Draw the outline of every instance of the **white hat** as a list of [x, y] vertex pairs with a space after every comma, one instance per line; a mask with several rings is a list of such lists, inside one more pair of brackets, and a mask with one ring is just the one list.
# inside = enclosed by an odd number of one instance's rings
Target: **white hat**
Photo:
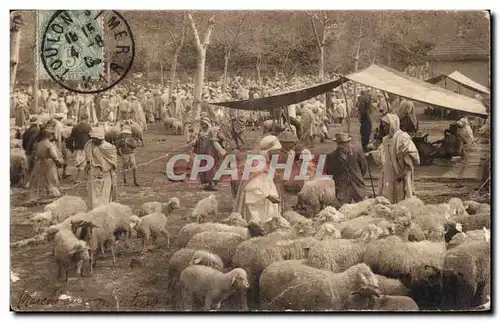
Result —
[[260, 149], [264, 152], [270, 152], [268, 151], [278, 150], [282, 148], [282, 146], [279, 141], [279, 140], [276, 136], [272, 135], [267, 135], [269, 136], [265, 136], [260, 142], [259, 145]]
[[91, 130], [90, 134], [89, 134], [91, 138], [104, 139], [105, 135], [104, 129], [101, 127], [96, 127]]

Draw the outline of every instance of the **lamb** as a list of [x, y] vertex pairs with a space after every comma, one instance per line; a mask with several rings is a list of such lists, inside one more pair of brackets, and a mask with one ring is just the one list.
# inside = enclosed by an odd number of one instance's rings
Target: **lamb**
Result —
[[446, 254], [443, 271], [443, 287], [442, 294], [443, 304], [448, 307], [459, 309], [468, 309], [482, 304], [486, 302], [486, 297], [490, 295], [489, 291], [491, 280], [491, 273], [490, 269], [491, 261], [490, 243], [483, 240], [478, 241], [473, 241], [461, 244], [449, 250]]
[[51, 203], [46, 205], [43, 213], [36, 213], [31, 216], [30, 219], [34, 226], [35, 232], [37, 234], [41, 232], [49, 226], [57, 224], [62, 222], [69, 217], [77, 213], [83, 212], [87, 212], [87, 205], [85, 201], [80, 197], [76, 196], [62, 196], [56, 200]]
[[203, 223], [208, 215], [212, 215], [216, 216], [218, 209], [218, 204], [215, 193], [199, 201], [192, 212], [189, 216], [190, 219], [199, 223]]
[[363, 262], [369, 265], [375, 273], [394, 278], [400, 279], [403, 284], [412, 290], [413, 298], [421, 300], [421, 304], [436, 304], [434, 298], [439, 295], [440, 289], [440, 277], [444, 264], [444, 260], [446, 253], [446, 244], [442, 242], [420, 241], [422, 242], [405, 242], [396, 236], [389, 236], [389, 237], [368, 243], [366, 250], [363, 256]]
[[[250, 283], [250, 289], [248, 298], [248, 303], [258, 303], [258, 296], [259, 292], [258, 283], [260, 275], [265, 268], [274, 262], [286, 260], [303, 259], [307, 257], [310, 248], [321, 241], [311, 237], [289, 240], [287, 233], [275, 232], [265, 236], [252, 238], [241, 243], [237, 248], [232, 260], [233, 266], [243, 268], [248, 274], [248, 279]], [[246, 299], [242, 298], [245, 304]]]
[[480, 203], [473, 201], [465, 201], [464, 203], [463, 201], [464, 207], [469, 215], [475, 215], [481, 213], [490, 213], [491, 209], [490, 204], [484, 203]]
[[72, 232], [68, 230], [62, 229], [55, 234], [54, 237], [53, 254], [58, 266], [58, 279], [60, 279], [64, 273], [65, 282], [68, 283], [68, 272], [70, 264], [76, 264], [76, 276], [80, 275], [83, 276], [83, 264], [89, 260], [89, 248], [86, 242], [81, 240], [78, 240]]
[[248, 223], [243, 219], [241, 214], [237, 212], [233, 212], [225, 219], [221, 220], [221, 223], [227, 224], [233, 226], [248, 227]]
[[142, 251], [145, 252], [146, 250], [146, 245], [149, 240], [150, 236], [151, 236], [155, 242], [160, 235], [164, 235], [167, 241], [167, 246], [170, 246], [170, 239], [169, 234], [166, 228], [167, 218], [164, 214], [160, 212], [149, 214], [140, 218], [136, 215], [132, 215], [129, 219], [130, 225], [130, 230], [134, 229], [137, 233], [138, 237], [142, 238]]
[[339, 223], [345, 220], [345, 215], [337, 210], [332, 206], [327, 206], [327, 207], [320, 211], [313, 219], [314, 220], [325, 223], [325, 222], [338, 223]]
[[178, 198], [177, 197], [173, 197], [169, 199], [169, 202], [165, 203], [159, 202], [157, 201], [147, 202], [142, 205], [140, 210], [137, 216], [140, 217], [157, 212], [168, 214], [172, 212], [175, 208], [176, 209], [180, 208], [180, 202]]
[[99, 247], [104, 255], [104, 247], [109, 246], [112, 255], [113, 265], [116, 263], [113, 246], [116, 240], [115, 232], [124, 232], [126, 235], [126, 243], [128, 247], [128, 239], [130, 235], [130, 226], [129, 219], [132, 215], [132, 210], [128, 206], [113, 202], [96, 208], [82, 216], [70, 218], [72, 229], [79, 239], [85, 239], [90, 247], [91, 273], [96, 263], [96, 254]]
[[228, 232], [235, 233], [241, 236], [245, 240], [250, 238], [248, 228], [238, 226], [234, 226], [218, 223], [204, 223], [200, 224], [196, 223], [190, 223], [182, 227], [177, 236], [177, 246], [181, 247], [185, 247], [194, 235], [199, 233], [208, 231], [219, 232]]
[[267, 308], [274, 310], [282, 310], [286, 309], [297, 310], [334, 311], [343, 310], [348, 302], [349, 296], [352, 292], [367, 288], [378, 289], [378, 279], [366, 264], [358, 264], [341, 273], [335, 273], [318, 269], [304, 265], [302, 261], [290, 261], [277, 262], [268, 266], [263, 272], [260, 279], [260, 286], [263, 295], [267, 303]]
[[183, 248], [175, 252], [169, 259], [167, 273], [167, 292], [168, 296], [167, 300], [170, 301], [174, 298], [173, 293], [179, 293], [180, 289], [179, 284], [179, 278], [183, 270], [190, 265], [195, 264], [209, 266], [222, 272], [224, 268], [224, 265], [221, 258], [217, 255], [206, 251], [187, 248]]
[[185, 247], [200, 250], [205, 250], [213, 253], [219, 255], [223, 262], [225, 266], [232, 266], [232, 258], [239, 244], [245, 240], [241, 235], [229, 232], [217, 232], [209, 231], [196, 234], [188, 243]]
[[378, 291], [374, 291], [373, 289], [368, 288], [351, 293], [349, 297], [345, 308], [348, 310], [360, 311], [358, 310], [371, 311], [418, 311], [419, 309], [414, 300], [407, 296], [403, 296], [381, 295]]
[[310, 206], [315, 215], [323, 208], [327, 206], [337, 206], [338, 204], [335, 193], [335, 182], [331, 179], [316, 179], [305, 182], [301, 190], [297, 195], [297, 203], [295, 208], [300, 210], [301, 209], [303, 210]]
[[193, 301], [195, 298], [204, 303], [204, 310], [208, 311], [214, 307], [218, 310], [221, 306], [221, 303], [234, 292], [247, 289], [249, 285], [246, 271], [240, 268], [236, 268], [226, 273], [225, 274], [213, 268], [200, 265], [192, 265], [183, 270], [180, 277], [180, 282], [182, 286], [182, 294], [186, 310], [191, 310]]
[[291, 225], [295, 224], [299, 222], [309, 224], [313, 225], [312, 224], [312, 220], [310, 219], [308, 219], [298, 213], [294, 211], [289, 210], [284, 212], [283, 216]]
[[27, 158], [25, 153], [23, 149], [19, 148], [10, 149], [10, 181], [11, 187], [21, 187], [25, 183], [25, 179], [27, 175]]

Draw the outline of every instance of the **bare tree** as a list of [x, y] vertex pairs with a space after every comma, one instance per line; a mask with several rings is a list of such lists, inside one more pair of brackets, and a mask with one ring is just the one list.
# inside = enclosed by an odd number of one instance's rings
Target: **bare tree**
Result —
[[20, 41], [21, 33], [21, 26], [23, 25], [23, 21], [20, 13], [12, 12], [10, 19], [10, 45], [11, 49], [10, 54], [10, 88], [11, 96], [14, 91], [16, 76], [17, 69], [19, 62]]
[[[326, 14], [323, 10], [320, 14], [321, 18], [316, 14], [306, 13], [309, 17], [310, 22], [312, 27], [317, 44], [319, 51], [319, 78], [324, 82], [324, 67], [325, 45], [328, 37], [335, 28], [335, 24]], [[322, 27], [321, 32], [322, 33], [318, 33], [315, 21], [319, 21]]]
[[242, 31], [242, 26], [246, 19], [248, 14], [246, 13], [238, 18], [237, 27], [234, 31], [233, 24], [232, 20], [227, 21], [229, 22], [222, 25], [223, 31], [218, 38], [219, 42], [223, 45], [224, 49], [224, 63], [223, 86], [224, 91], [227, 85], [228, 66], [231, 54], [232, 49], [233, 49], [236, 42]]
[[[172, 40], [173, 45], [175, 46], [175, 50], [172, 58], [170, 74], [170, 80], [169, 101], [171, 98], [172, 94], [175, 87], [176, 74], [179, 56], [184, 44], [188, 29], [187, 24], [187, 14], [184, 14], [183, 20], [182, 25], [183, 23], [182, 31], [181, 35], [179, 39], [177, 39], [171, 30], [167, 27], [167, 32], [170, 36]], [[163, 71], [162, 73], [162, 82], [163, 80]], [[162, 69], [162, 64], [161, 67]]]
[[195, 41], [196, 48], [197, 54], [197, 68], [194, 86], [193, 105], [193, 111], [192, 128], [195, 133], [199, 131], [199, 126], [201, 107], [202, 92], [204, 85], [204, 76], [205, 68], [206, 52], [210, 39], [213, 30], [215, 26], [215, 16], [211, 17], [208, 22], [208, 26], [204, 36], [203, 41], [201, 41], [195, 22], [191, 14], [189, 12], [186, 17], [188, 17]]

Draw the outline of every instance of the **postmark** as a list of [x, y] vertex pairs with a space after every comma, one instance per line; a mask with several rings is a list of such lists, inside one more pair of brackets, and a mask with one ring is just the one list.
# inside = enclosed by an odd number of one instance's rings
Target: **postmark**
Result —
[[52, 15], [45, 27], [41, 41], [40, 52], [42, 64], [50, 77], [62, 87], [73, 92], [88, 94], [102, 92], [108, 90], [119, 83], [126, 76], [133, 64], [135, 56], [135, 41], [129, 24], [118, 11], [108, 10], [101, 11], [95, 10], [59, 10]]

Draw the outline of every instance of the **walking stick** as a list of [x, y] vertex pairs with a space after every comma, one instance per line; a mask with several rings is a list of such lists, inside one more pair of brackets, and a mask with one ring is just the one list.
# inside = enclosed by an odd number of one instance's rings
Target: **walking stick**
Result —
[[367, 161], [367, 166], [370, 180], [373, 194], [374, 199], [376, 196], [374, 188], [373, 180], [371, 172], [370, 165], [369, 161]]

